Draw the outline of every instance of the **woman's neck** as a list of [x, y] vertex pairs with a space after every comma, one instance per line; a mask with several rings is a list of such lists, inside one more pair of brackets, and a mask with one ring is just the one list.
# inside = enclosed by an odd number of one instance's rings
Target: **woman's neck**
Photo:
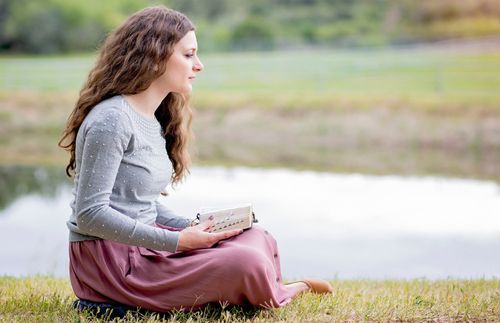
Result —
[[158, 107], [166, 96], [164, 93], [160, 93], [159, 91], [154, 91], [151, 87], [137, 94], [128, 95], [124, 95], [125, 98], [130, 105], [139, 113], [146, 117], [151, 119], [155, 118], [155, 112]]

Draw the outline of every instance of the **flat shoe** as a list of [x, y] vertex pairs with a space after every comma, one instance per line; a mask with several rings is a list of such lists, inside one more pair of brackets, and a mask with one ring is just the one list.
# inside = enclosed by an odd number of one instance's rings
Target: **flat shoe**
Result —
[[311, 278], [307, 278], [302, 280], [310, 289], [313, 293], [324, 294], [331, 293], [333, 292], [333, 288], [331, 284], [328, 281], [319, 279]]

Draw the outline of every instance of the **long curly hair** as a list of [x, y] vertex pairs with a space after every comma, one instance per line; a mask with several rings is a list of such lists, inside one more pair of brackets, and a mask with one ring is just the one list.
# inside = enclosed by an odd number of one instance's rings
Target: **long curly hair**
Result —
[[[195, 30], [193, 23], [183, 14], [163, 6], [156, 6], [144, 9], [132, 15], [119, 27], [108, 36], [100, 50], [96, 63], [90, 72], [87, 80], [80, 92], [79, 97], [65, 127], [59, 146], [70, 152], [70, 159], [66, 169], [67, 175], [71, 177], [75, 173], [76, 163], [75, 158], [76, 136], [81, 125], [88, 113], [101, 101], [119, 94], [129, 95], [139, 93], [147, 89], [151, 83], [165, 72], [167, 61], [173, 52], [174, 46], [180, 40], [190, 31]], [[173, 165], [172, 182], [174, 184], [182, 180], [189, 171], [190, 159], [188, 148], [191, 137], [191, 131], [192, 111], [189, 105], [189, 97], [179, 93], [170, 92], [164, 99], [154, 114], [161, 125], [166, 142], [166, 150]]]

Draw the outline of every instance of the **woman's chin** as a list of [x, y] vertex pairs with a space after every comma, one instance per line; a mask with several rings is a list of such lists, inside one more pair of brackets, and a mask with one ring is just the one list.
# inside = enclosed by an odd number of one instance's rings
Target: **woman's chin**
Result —
[[183, 95], [190, 95], [192, 92], [192, 86], [188, 86], [188, 87], [182, 89], [178, 89], [180, 90], [176, 92]]

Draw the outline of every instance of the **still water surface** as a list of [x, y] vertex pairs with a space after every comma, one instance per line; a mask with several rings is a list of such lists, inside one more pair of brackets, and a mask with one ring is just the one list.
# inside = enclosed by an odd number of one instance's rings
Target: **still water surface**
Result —
[[[292, 279], [308, 276], [347, 279], [351, 278], [394, 279], [429, 278], [482, 278], [500, 277], [500, 186], [493, 182], [431, 177], [412, 177], [348, 175], [279, 169], [270, 170], [243, 168], [198, 167], [193, 169], [187, 181], [162, 200], [180, 214], [190, 216], [203, 207], [221, 207], [251, 202], [261, 225], [270, 231], [279, 242], [284, 277]], [[60, 277], [68, 277], [67, 234], [65, 223], [70, 212], [71, 188], [64, 180], [50, 190], [50, 194], [33, 192], [13, 198], [0, 212], [0, 274], [20, 276], [39, 274], [48, 274]], [[36, 170], [38, 178], [50, 177], [42, 170]]]

